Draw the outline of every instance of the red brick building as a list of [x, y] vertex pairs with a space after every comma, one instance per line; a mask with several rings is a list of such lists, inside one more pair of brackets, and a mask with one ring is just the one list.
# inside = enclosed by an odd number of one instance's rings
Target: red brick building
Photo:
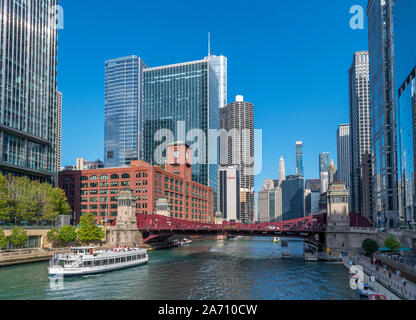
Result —
[[80, 215], [92, 213], [96, 216], [98, 221], [104, 221], [111, 222], [117, 215], [117, 195], [121, 189], [131, 189], [137, 200], [137, 213], [144, 214], [154, 214], [156, 201], [159, 197], [167, 199], [170, 205], [170, 216], [191, 221], [214, 223], [213, 205], [214, 197], [212, 188], [192, 181], [191, 153], [188, 145], [178, 142], [167, 146], [167, 158], [165, 169], [150, 164], [143, 161], [133, 161], [130, 167], [116, 168], [106, 168], [90, 170], [68, 170], [59, 172], [59, 186], [65, 191], [70, 205], [78, 222]]

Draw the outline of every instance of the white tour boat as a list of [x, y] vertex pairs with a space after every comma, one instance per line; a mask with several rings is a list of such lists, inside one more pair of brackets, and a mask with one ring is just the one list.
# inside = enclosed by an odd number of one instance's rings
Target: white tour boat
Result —
[[147, 249], [137, 248], [132, 249], [126, 248], [117, 248], [113, 250], [95, 250], [95, 247], [78, 247], [76, 248], [71, 248], [71, 253], [56, 255], [51, 259], [48, 271], [49, 275], [54, 276], [56, 275], [69, 276], [85, 275], [101, 273], [140, 265], [148, 262]]

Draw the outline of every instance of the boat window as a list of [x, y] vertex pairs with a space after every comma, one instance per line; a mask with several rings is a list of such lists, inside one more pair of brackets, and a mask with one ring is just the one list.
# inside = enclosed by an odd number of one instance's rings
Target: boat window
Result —
[[94, 262], [94, 266], [101, 266], [101, 260], [95, 260]]
[[120, 263], [120, 258], [116, 258], [115, 261], [115, 263]]
[[109, 264], [114, 264], [114, 259], [109, 259], [108, 265]]
[[127, 261], [131, 261], [132, 259], [131, 255], [130, 257], [129, 255], [127, 258]]
[[107, 260], [102, 260], [102, 265], [107, 265], [108, 264], [108, 260], [106, 259]]
[[132, 258], [132, 260], [137, 260], [137, 256], [135, 255], [133, 255]]
[[121, 260], [121, 262], [126, 262], [126, 257], [122, 257]]
[[92, 264], [91, 261], [84, 261], [83, 264], [84, 267], [91, 267]]

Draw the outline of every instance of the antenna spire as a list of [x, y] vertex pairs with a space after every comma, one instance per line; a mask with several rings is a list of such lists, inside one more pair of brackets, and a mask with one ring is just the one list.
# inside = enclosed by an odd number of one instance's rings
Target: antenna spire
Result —
[[208, 57], [212, 56], [211, 55], [211, 45], [210, 36], [210, 32], [208, 32]]

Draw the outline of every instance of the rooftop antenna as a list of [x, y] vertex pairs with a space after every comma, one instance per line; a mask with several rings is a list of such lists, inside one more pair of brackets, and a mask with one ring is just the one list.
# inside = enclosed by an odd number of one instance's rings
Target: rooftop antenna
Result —
[[211, 55], [211, 51], [210, 38], [210, 32], [208, 32], [208, 57], [212, 56]]

